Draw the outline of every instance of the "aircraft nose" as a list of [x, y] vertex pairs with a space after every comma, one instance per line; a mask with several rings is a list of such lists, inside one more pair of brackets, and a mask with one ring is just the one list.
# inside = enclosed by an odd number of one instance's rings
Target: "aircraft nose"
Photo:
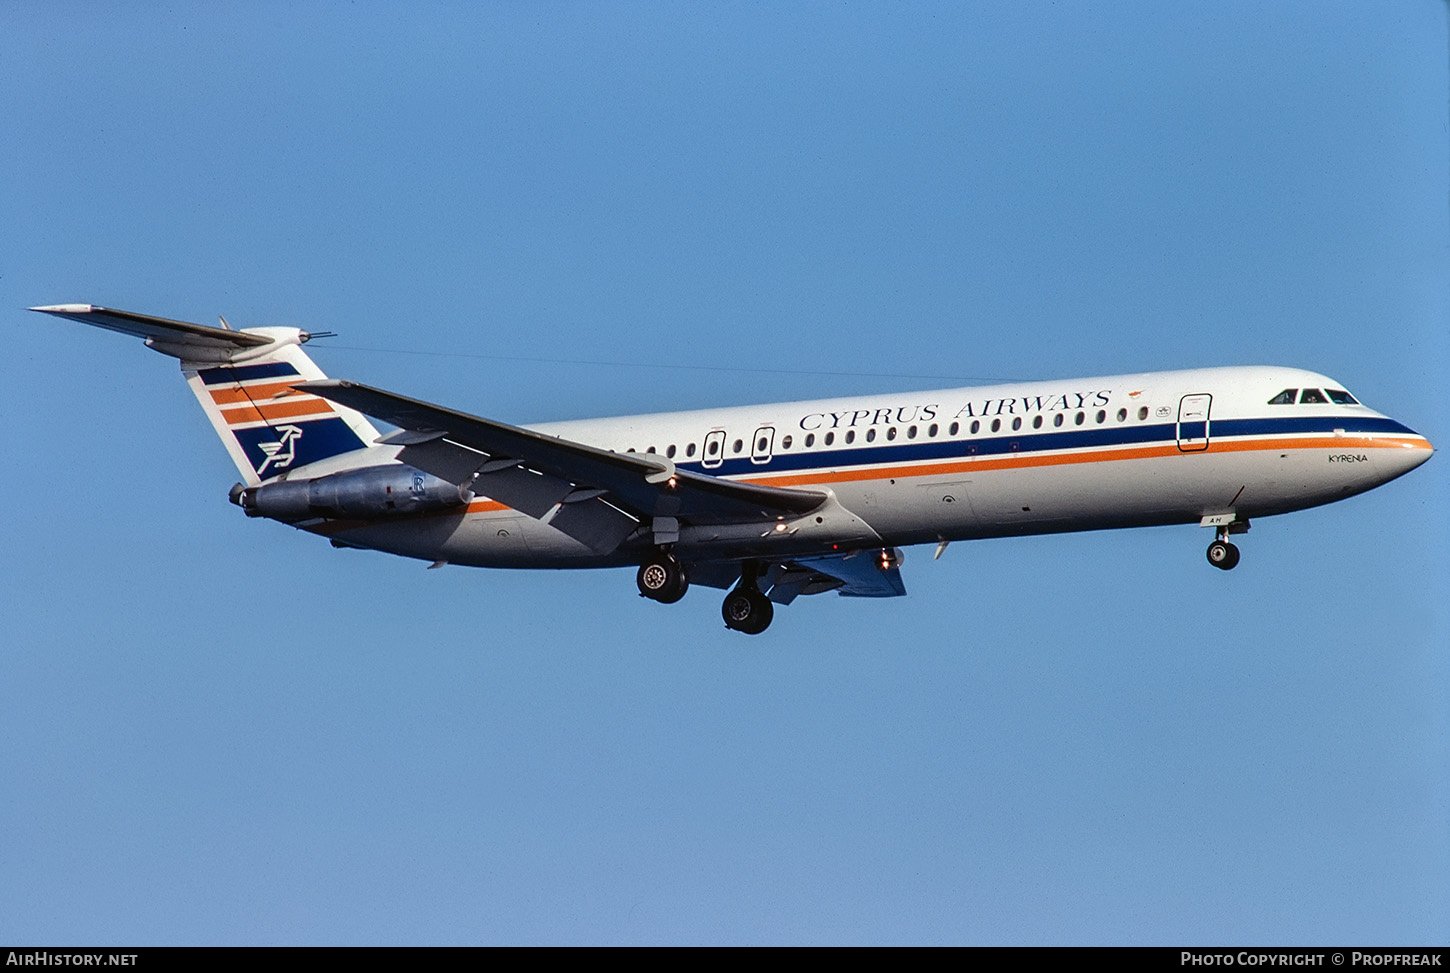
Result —
[[1399, 441], [1398, 448], [1385, 451], [1385, 463], [1391, 478], [1397, 477], [1409, 472], [1429, 460], [1436, 451], [1428, 439], [1416, 433], [1412, 432]]

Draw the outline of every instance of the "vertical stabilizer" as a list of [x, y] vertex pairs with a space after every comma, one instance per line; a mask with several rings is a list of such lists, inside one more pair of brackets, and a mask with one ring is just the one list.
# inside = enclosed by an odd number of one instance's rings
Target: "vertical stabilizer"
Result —
[[[181, 363], [184, 376], [248, 485], [254, 485], [300, 466], [369, 446], [379, 433], [360, 413], [291, 387], [297, 383], [327, 377], [299, 345], [284, 333], [273, 351], [240, 364]], [[295, 332], [295, 329], [265, 328], [242, 333]]]
[[304, 465], [371, 446], [378, 434], [369, 420], [354, 410], [292, 387], [297, 383], [327, 378], [300, 346], [311, 336], [298, 328], [272, 327], [233, 331], [89, 305], [55, 305], [31, 309], [143, 338], [149, 348], [180, 359], [182, 373], [247, 484], [253, 486]]

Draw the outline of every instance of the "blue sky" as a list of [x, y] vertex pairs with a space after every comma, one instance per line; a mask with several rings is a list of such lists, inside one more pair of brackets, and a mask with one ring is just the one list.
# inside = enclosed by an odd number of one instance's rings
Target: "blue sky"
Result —
[[10, 507], [0, 568], [0, 941], [38, 943], [1444, 943], [1450, 936], [1450, 499], [1441, 460], [1368, 496], [1255, 524], [1234, 573], [1209, 568], [1197, 527], [967, 543], [908, 552], [904, 600], [802, 599], [757, 640], [724, 631], [712, 591], [667, 608], [638, 598], [629, 572], [436, 571], [243, 518], [225, 499], [235, 474], [170, 362], [130, 340], [22, 311], [31, 304], [91, 302], [186, 319], [339, 331], [309, 348], [326, 371], [513, 422], [998, 381], [1254, 362], [1316, 368], [1442, 446], [1450, 439], [1450, 153], [1446, 3], [1114, 3], [1048, 5], [246, 4], [8, 3], [0, 12], [0, 311], [9, 344], [0, 375]]

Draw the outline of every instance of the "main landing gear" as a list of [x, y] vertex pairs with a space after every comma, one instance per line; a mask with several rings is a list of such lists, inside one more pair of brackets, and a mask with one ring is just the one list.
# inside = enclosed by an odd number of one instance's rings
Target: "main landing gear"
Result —
[[[743, 566], [740, 582], [725, 598], [722, 607], [722, 616], [728, 628], [753, 635], [762, 633], [773, 620], [773, 604], [759, 589], [757, 582], [760, 566], [755, 562], [746, 562]], [[685, 567], [670, 552], [658, 551], [638, 568], [637, 583], [641, 595], [662, 603], [669, 604], [679, 601], [687, 591], [689, 582]]]
[[753, 635], [762, 633], [773, 620], [773, 604], [759, 589], [757, 583], [759, 567], [756, 562], [746, 562], [743, 566], [743, 572], [738, 586], [728, 593], [722, 605], [722, 616], [727, 628]]
[[1206, 554], [1209, 563], [1222, 570], [1230, 570], [1238, 564], [1240, 559], [1240, 552], [1236, 545], [1228, 541], [1230, 528], [1226, 525], [1218, 528], [1218, 538], [1209, 545]]
[[660, 552], [644, 562], [639, 569], [637, 575], [637, 582], [641, 595], [665, 604], [671, 604], [680, 600], [688, 590], [689, 582], [684, 566], [670, 553]]

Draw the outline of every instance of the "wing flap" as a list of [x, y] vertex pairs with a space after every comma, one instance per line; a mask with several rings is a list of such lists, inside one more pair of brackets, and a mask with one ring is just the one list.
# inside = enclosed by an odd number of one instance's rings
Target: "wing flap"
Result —
[[587, 546], [597, 554], [607, 554], [615, 550], [640, 525], [640, 521], [615, 507], [602, 498], [596, 497], [579, 502], [562, 503], [555, 514], [547, 522], [552, 526]]
[[542, 519], [575, 488], [570, 482], [548, 474], [526, 469], [516, 465], [504, 469], [482, 473], [474, 479], [472, 488], [475, 493], [496, 500], [537, 519]]
[[[433, 438], [416, 444], [404, 446], [398, 457], [400, 461], [455, 484], [463, 485], [470, 482], [476, 472], [490, 459], [487, 455], [440, 438], [444, 434], [440, 432]], [[381, 444], [396, 443], [399, 437], [395, 434], [380, 438]]]

